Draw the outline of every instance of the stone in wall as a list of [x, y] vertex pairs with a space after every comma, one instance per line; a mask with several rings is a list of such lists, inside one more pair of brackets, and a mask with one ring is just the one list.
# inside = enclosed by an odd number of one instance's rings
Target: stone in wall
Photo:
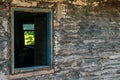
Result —
[[[8, 19], [5, 15], [5, 14], [2, 15], [1, 13], [0, 18], [0, 80], [7, 80], [7, 76], [5, 75], [8, 75], [9, 72], [8, 67], [8, 59], [9, 61], [8, 56], [8, 41], [9, 43], [8, 38], [8, 29], [7, 31], [8, 23]], [[7, 12], [3, 11], [1, 12], [3, 12], [7, 14]]]
[[28, 2], [24, 0], [23, 1], [19, 0], [13, 0], [12, 3], [12, 5], [19, 6], [24, 7], [22, 6], [27, 7], [36, 7], [37, 5], [37, 1], [28, 1]]

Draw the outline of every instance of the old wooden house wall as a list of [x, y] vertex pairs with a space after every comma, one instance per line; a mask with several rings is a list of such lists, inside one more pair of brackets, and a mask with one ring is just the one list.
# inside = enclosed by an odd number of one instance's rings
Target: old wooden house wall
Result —
[[119, 6], [114, 8], [114, 7], [110, 5], [108, 6], [96, 7], [98, 3], [93, 3], [92, 6], [83, 2], [81, 1], [83, 0], [75, 0], [79, 2], [75, 2], [64, 0], [11, 0], [0, 0], [0, 80], [9, 80], [10, 71], [10, 67], [11, 49], [10, 45], [11, 43], [11, 8], [14, 7], [21, 7], [36, 8], [53, 9], [54, 11], [54, 63], [55, 73], [53, 74], [49, 74], [40, 76], [36, 76], [27, 78], [15, 79], [16, 80], [120, 80], [120, 13], [118, 8]]

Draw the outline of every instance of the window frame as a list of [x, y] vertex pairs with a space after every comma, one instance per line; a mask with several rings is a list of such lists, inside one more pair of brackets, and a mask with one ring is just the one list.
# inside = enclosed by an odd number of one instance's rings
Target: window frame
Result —
[[[12, 40], [11, 41], [11, 45], [12, 49], [11, 47], [11, 54], [12, 52], [11, 57], [11, 74], [13, 74], [25, 72], [29, 72], [39, 70], [49, 70], [53, 69], [53, 41], [52, 43], [53, 39], [53, 21], [52, 14], [53, 14], [51, 9], [46, 9], [32, 8], [12, 8], [12, 12], [11, 10], [12, 13], [11, 20], [12, 18], [11, 22], [12, 20], [11, 25], [12, 23], [11, 32]], [[14, 33], [15, 35], [14, 30], [14, 12], [17, 11], [29, 12], [34, 13], [43, 13], [41, 12], [47, 13], [47, 47], [48, 47], [47, 51], [48, 49], [47, 54], [47, 58], [49, 58], [47, 62], [49, 65], [45, 66], [34, 66], [22, 68], [17, 68], [16, 70], [15, 66], [15, 62], [14, 57], [15, 59], [14, 53], [15, 49], [14, 42]]]

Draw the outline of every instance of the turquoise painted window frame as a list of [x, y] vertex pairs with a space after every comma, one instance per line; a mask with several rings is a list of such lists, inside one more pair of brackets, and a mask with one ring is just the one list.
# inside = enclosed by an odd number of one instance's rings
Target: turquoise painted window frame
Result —
[[[53, 14], [51, 9], [47, 9], [33, 8], [12, 8], [12, 19], [11, 17], [12, 21], [12, 29], [11, 27], [12, 35], [11, 33], [12, 37], [12, 42], [11, 40], [12, 44], [12, 51], [11, 64], [12, 62], [11, 69], [11, 73], [14, 74], [19, 72], [20, 74], [22, 72], [33, 71], [37, 69], [37, 70], [41, 69], [39, 70], [44, 69], [53, 69], [53, 44], [52, 46], [53, 42], [53, 24], [52, 24], [53, 22], [53, 18], [52, 15], [53, 17], [52, 13]], [[31, 12], [33, 12], [42, 13], [44, 13], [42, 12], [47, 13], [47, 65], [43, 66], [34, 66], [22, 68], [15, 68], [15, 64], [14, 57], [15, 59], [14, 52], [15, 50], [14, 49], [15, 45], [14, 47], [14, 33], [15, 35], [14, 30], [14, 15], [15, 11]]]

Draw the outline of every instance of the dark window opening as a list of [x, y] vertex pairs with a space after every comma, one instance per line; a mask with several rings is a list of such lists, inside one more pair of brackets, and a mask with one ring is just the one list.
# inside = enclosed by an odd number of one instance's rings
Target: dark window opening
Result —
[[50, 64], [50, 46], [48, 46], [50, 43], [51, 42], [49, 36], [50, 38], [50, 29], [49, 27], [50, 23], [48, 19], [50, 18], [50, 14], [49, 16], [48, 13], [40, 12], [28, 12], [18, 11], [14, 11], [14, 68], [21, 68], [37, 66], [49, 66]]

